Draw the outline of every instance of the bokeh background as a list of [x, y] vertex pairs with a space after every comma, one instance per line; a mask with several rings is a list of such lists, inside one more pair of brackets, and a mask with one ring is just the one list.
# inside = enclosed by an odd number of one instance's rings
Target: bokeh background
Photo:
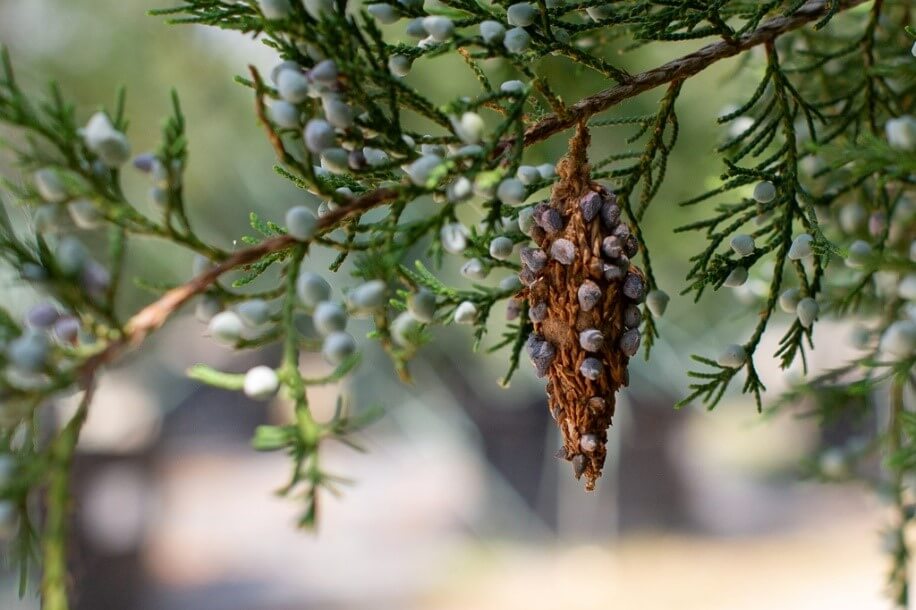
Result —
[[[138, 353], [103, 380], [81, 445], [76, 472], [74, 580], [78, 610], [511, 609], [769, 610], [773, 608], [839, 610], [881, 608], [885, 565], [880, 546], [883, 506], [861, 486], [827, 485], [807, 475], [804, 466], [830, 447], [856, 441], [857, 431], [841, 422], [824, 430], [792, 410], [764, 418], [745, 397], [733, 392], [715, 411], [671, 408], [686, 388], [690, 353], [716, 353], [723, 343], [740, 342], [753, 324], [766, 277], [754, 276], [742, 290], [706, 296], [701, 304], [677, 295], [697, 238], [671, 231], [703, 210], [679, 208], [674, 204], [714, 183], [720, 170], [713, 146], [724, 135], [714, 116], [753, 88], [753, 72], [737, 76], [731, 60], [688, 82], [678, 106], [683, 135], [669, 165], [668, 181], [645, 223], [660, 284], [674, 296], [660, 327], [662, 339], [649, 362], [633, 360], [630, 387], [620, 395], [609, 461], [598, 492], [586, 496], [567, 465], [551, 457], [560, 442], [546, 409], [542, 385], [524, 365], [507, 390], [496, 385], [506, 366], [506, 354], [473, 354], [468, 329], [441, 329], [413, 366], [414, 385], [401, 385], [378, 348], [366, 340], [364, 365], [343, 387], [316, 392], [312, 401], [319, 415], [329, 413], [338, 390], [346, 392], [357, 409], [382, 404], [386, 415], [359, 438], [367, 453], [329, 445], [322, 458], [331, 470], [353, 480], [340, 497], [324, 497], [318, 532], [296, 531], [297, 502], [273, 495], [289, 472], [285, 456], [252, 452], [248, 442], [256, 424], [283, 421], [290, 408], [279, 399], [266, 405], [191, 382], [182, 373], [199, 361], [233, 372], [277, 361], [278, 353], [233, 353], [212, 344], [189, 311], [177, 318]], [[192, 160], [186, 182], [190, 216], [201, 235], [227, 248], [247, 231], [248, 210], [276, 221], [304, 196], [272, 173], [273, 153], [253, 117], [251, 93], [231, 81], [251, 63], [266, 71], [276, 62], [273, 51], [248, 37], [197, 27], [171, 27], [144, 13], [157, 5], [144, 0], [0, 0], [0, 41], [9, 47], [23, 82], [40, 89], [54, 78], [77, 103], [83, 117], [113, 101], [117, 85], [127, 85], [131, 140], [137, 152], [155, 148], [172, 86], [179, 90], [188, 121]], [[190, 254], [152, 241], [134, 241], [129, 252], [133, 273], [153, 283], [182, 281], [190, 274]], [[418, 64], [408, 78], [442, 100], [476, 89], [464, 64], [446, 58]], [[814, 333], [818, 348], [809, 361], [815, 370], [837, 364], [849, 355], [846, 326], [825, 322]], [[594, 74], [572, 71], [559, 59], [544, 62], [567, 100], [608, 86]], [[652, 67], [691, 46], [636, 51], [613, 59], [633, 71]], [[36, 597], [16, 598], [13, 575], [0, 573], [0, 609], [37, 609]], [[594, 158], [626, 148], [625, 132], [606, 129], [594, 132]], [[794, 379], [763, 356], [758, 363], [772, 399]], [[3, 303], [20, 312], [39, 297], [6, 278]], [[555, 161], [565, 145], [562, 136], [532, 151], [531, 162]], [[614, 111], [623, 114], [653, 112], [657, 91]], [[127, 190], [147, 213], [144, 180], [127, 172]], [[761, 355], [771, 353], [789, 318], [779, 313]], [[152, 298], [138, 287], [123, 298], [125, 312]], [[445, 279], [461, 282], [454, 260], [442, 271]], [[319, 270], [331, 259], [318, 253], [308, 263]], [[324, 369], [318, 358], [303, 358], [304, 369]], [[8, 158], [0, 156], [0, 172], [15, 177]], [[88, 244], [102, 248], [102, 235], [86, 234]], [[511, 78], [511, 72], [492, 64], [495, 78]], [[66, 398], [48, 409], [67, 412]], [[354, 282], [343, 272], [340, 286]]]

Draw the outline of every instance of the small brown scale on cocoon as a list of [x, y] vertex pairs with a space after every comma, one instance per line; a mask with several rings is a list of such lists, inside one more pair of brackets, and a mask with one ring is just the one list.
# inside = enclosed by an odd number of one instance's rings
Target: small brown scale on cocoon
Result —
[[590, 137], [582, 125], [570, 142], [570, 153], [557, 165], [558, 178], [549, 203], [537, 206], [531, 237], [537, 248], [522, 251], [524, 288], [518, 295], [527, 299], [534, 329], [526, 350], [540, 377], [547, 377], [548, 407], [563, 436], [564, 445], [557, 455], [571, 462], [576, 478], [584, 477], [586, 490], [594, 490], [607, 456], [607, 430], [611, 423], [618, 389], [628, 384], [627, 362], [639, 346], [639, 324], [643, 316], [636, 305], [645, 297], [646, 285], [641, 272], [629, 260], [638, 253], [638, 240], [621, 220], [621, 210], [613, 193], [590, 179], [586, 153]]

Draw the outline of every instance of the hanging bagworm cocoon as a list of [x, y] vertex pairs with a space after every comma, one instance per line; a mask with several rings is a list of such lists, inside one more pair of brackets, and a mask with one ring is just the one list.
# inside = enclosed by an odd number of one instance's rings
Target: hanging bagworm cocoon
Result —
[[538, 249], [522, 249], [522, 281], [526, 287], [520, 294], [528, 299], [534, 330], [526, 346], [539, 377], [547, 377], [548, 406], [565, 440], [558, 456], [572, 462], [575, 478], [585, 477], [586, 490], [593, 490], [602, 470], [606, 456], [607, 431], [614, 413], [616, 391], [628, 383], [627, 364], [639, 345], [638, 323], [642, 316], [635, 305], [644, 299], [647, 290], [642, 273], [629, 262], [636, 253], [636, 240], [627, 225], [620, 222], [620, 211], [613, 193], [590, 179], [586, 153], [590, 139], [582, 124], [570, 144], [570, 152], [556, 167], [560, 180], [555, 184], [549, 204], [537, 206], [534, 217], [537, 228], [531, 233]]

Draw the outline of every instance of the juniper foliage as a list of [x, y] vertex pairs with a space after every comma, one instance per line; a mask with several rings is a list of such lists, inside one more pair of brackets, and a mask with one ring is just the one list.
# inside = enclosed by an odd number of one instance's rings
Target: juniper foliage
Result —
[[[13, 532], [8, 554], [19, 563], [24, 594], [32, 567], [40, 565], [43, 608], [67, 609], [67, 523], [70, 466], [98, 376], [193, 299], [213, 338], [238, 349], [281, 344], [282, 358], [277, 368], [251, 376], [196, 366], [188, 374], [200, 382], [262, 398], [280, 390], [295, 403], [295, 419], [289, 425], [260, 427], [253, 438], [255, 450], [287, 452], [294, 467], [283, 492], [303, 500], [302, 526], [315, 524], [321, 491], [334, 491], [343, 480], [322, 468], [320, 447], [331, 439], [353, 444], [352, 434], [376, 417], [375, 409], [350, 410], [343, 396], [331, 421], [316, 422], [309, 408], [309, 389], [343, 379], [359, 362], [359, 351], [328, 285], [307, 263], [312, 248], [338, 251], [330, 275], [351, 262], [357, 284], [345, 293], [347, 314], [367, 318], [400, 377], [409, 379], [409, 362], [440, 324], [471, 324], [476, 344], [508, 352], [506, 384], [517, 369], [533, 322], [514, 275], [525, 268], [507, 251], [531, 244], [532, 209], [548, 198], [557, 173], [529, 150], [533, 145], [571, 129], [610, 130], [633, 149], [590, 161], [591, 176], [612, 190], [638, 243], [640, 267], [655, 298], [642, 314], [646, 359], [659, 335], [656, 317], [668, 302], [656, 280], [641, 222], [657, 198], [680, 130], [677, 104], [686, 80], [720, 60], [740, 55], [739, 69], [761, 75], [757, 89], [718, 119], [728, 135], [718, 148], [724, 166], [719, 186], [680, 204], [707, 209], [706, 217], [678, 230], [701, 232], [707, 245], [693, 257], [684, 292], [696, 296], [743, 283], [749, 274], [770, 278], [751, 337], [718, 359], [702, 356], [683, 404], [698, 401], [713, 409], [736, 377], [762, 410], [765, 390], [757, 370], [762, 338], [782, 307], [795, 316], [775, 355], [783, 368], [805, 361], [821, 317], [861, 318], [860, 359], [798, 385], [771, 405], [770, 412], [808, 403], [820, 418], [890, 404], [885, 429], [842, 455], [845, 476], [857, 475], [855, 464], [873, 451], [884, 457], [885, 471], [875, 484], [893, 499], [891, 596], [899, 606], [908, 603], [906, 527], [915, 511], [905, 477], [916, 468], [916, 421], [905, 403], [913, 386], [916, 204], [911, 193], [916, 169], [912, 9], [906, 1], [864, 0], [565, 1], [507, 2], [383, 0], [365, 6], [330, 0], [190, 0], [152, 13], [171, 22], [236, 30], [274, 48], [281, 63], [269, 76], [252, 69], [236, 79], [254, 98], [254, 111], [277, 156], [276, 174], [303, 191], [303, 202], [322, 199], [315, 218], [300, 209], [282, 226], [251, 215], [252, 235], [240, 237], [241, 248], [229, 249], [201, 240], [187, 213], [182, 180], [190, 162], [185, 120], [176, 94], [157, 151], [139, 156], [127, 170], [130, 126], [123, 92], [87, 123], [56, 85], [43, 94], [23, 90], [4, 51], [0, 79], [0, 121], [16, 135], [6, 142], [26, 178], [2, 184], [10, 201], [31, 211], [33, 222], [26, 229], [0, 214], [0, 258], [49, 300], [20, 321], [0, 306], [0, 514]], [[144, 286], [160, 294], [139, 312], [121, 310], [125, 248], [137, 237], [159, 239], [198, 254], [194, 276], [182, 286]], [[436, 103], [436, 85], [404, 78], [413, 64], [448, 54], [459, 54], [479, 86], [446, 103]], [[551, 56], [605, 77], [608, 88], [571, 103], [539, 67]], [[638, 75], [621, 68], [615, 51], [695, 40], [696, 51]], [[39, 426], [38, 408], [56, 396], [75, 389], [84, 393], [75, 415], [57, 430]], [[143, 215], [120, 183], [122, 171], [146, 171], [158, 217]], [[655, 88], [665, 88], [654, 114], [623, 117], [616, 106]], [[319, 351], [337, 368], [325, 378], [304, 378], [298, 363], [302, 351]], [[434, 267], [454, 255], [467, 259], [465, 285], [448, 286]], [[279, 273], [278, 285], [258, 291], [248, 285], [271, 270]], [[490, 313], [505, 301], [510, 323], [490, 329]], [[494, 63], [518, 75], [513, 81], [493, 82]], [[92, 255], [82, 242], [104, 234], [106, 248]], [[318, 332], [301, 332], [301, 315], [313, 315]], [[433, 268], [415, 259], [421, 243]], [[504, 278], [497, 287], [482, 280], [491, 273]], [[47, 507], [38, 521], [35, 502]]]

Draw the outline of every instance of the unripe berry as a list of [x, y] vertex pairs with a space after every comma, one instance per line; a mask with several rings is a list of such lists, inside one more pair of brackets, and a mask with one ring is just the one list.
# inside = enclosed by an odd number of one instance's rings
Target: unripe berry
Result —
[[516, 178], [525, 186], [533, 184], [540, 181], [541, 177], [536, 167], [523, 165], [518, 168], [516, 174]]
[[473, 193], [473, 186], [470, 180], [464, 176], [460, 176], [447, 186], [447, 199], [451, 202], [459, 202], [470, 198]]
[[775, 185], [769, 181], [761, 181], [755, 187], [753, 193], [754, 200], [760, 203], [768, 203], [774, 200], [777, 193]]
[[819, 311], [819, 307], [816, 301], [810, 297], [806, 297], [800, 300], [796, 308], [796, 312], [799, 323], [804, 327], [809, 329], [817, 317]]
[[717, 362], [720, 366], [730, 368], [736, 368], [740, 367], [746, 362], [747, 356], [746, 352], [743, 346], [736, 344], [732, 344], [725, 347], [718, 357]]
[[410, 294], [407, 299], [407, 310], [414, 318], [421, 322], [428, 323], [433, 322], [437, 306], [435, 294], [426, 288], [422, 288], [416, 292]]
[[349, 169], [349, 154], [345, 149], [336, 147], [328, 148], [321, 151], [320, 156], [321, 167], [332, 174], [339, 175], [347, 173]]
[[442, 164], [442, 158], [436, 155], [431, 154], [422, 156], [409, 165], [406, 171], [412, 183], [417, 186], [426, 187], [435, 170]]
[[275, 395], [279, 388], [280, 382], [277, 374], [272, 368], [265, 366], [256, 366], [249, 370], [244, 377], [243, 390], [246, 396], [255, 400], [265, 400]]
[[311, 119], [306, 125], [304, 132], [304, 139], [306, 147], [311, 153], [318, 153], [335, 145], [335, 133], [333, 128], [327, 121], [320, 119]]
[[428, 16], [423, 19], [423, 27], [434, 41], [439, 42], [444, 42], [451, 38], [454, 33], [454, 24], [451, 19], [441, 16]]
[[474, 112], [464, 112], [458, 120], [452, 120], [453, 127], [457, 136], [466, 144], [476, 144], [482, 141], [485, 129], [485, 125], [484, 121], [480, 115]]
[[387, 153], [380, 149], [369, 147], [363, 147], [363, 153], [368, 165], [372, 167], [375, 167], [383, 165], [389, 162], [389, 158]]
[[382, 280], [370, 280], [352, 289], [347, 295], [347, 301], [350, 308], [359, 313], [369, 313], [377, 311], [385, 307], [387, 300], [387, 284]]
[[322, 98], [322, 107], [327, 121], [335, 127], [342, 129], [346, 129], [353, 125], [353, 111], [351, 107], [336, 95], [324, 95]]
[[407, 35], [412, 37], [421, 39], [426, 37], [427, 33], [423, 25], [423, 18], [414, 18], [409, 21], [406, 28]]
[[516, 80], [511, 80], [503, 82], [500, 86], [500, 91], [506, 93], [519, 94], [523, 93], [525, 89], [525, 85], [522, 81]]
[[209, 323], [208, 328], [210, 335], [219, 343], [226, 346], [234, 346], [242, 337], [244, 330], [244, 324], [240, 316], [234, 312], [230, 311], [223, 311], [212, 318]]
[[501, 181], [497, 189], [497, 197], [503, 204], [510, 205], [517, 205], [523, 203], [526, 197], [526, 191], [525, 187], [520, 180], [513, 178], [509, 178]]
[[748, 272], [746, 268], [740, 266], [733, 268], [723, 283], [723, 286], [733, 288], [742, 286], [747, 282], [748, 276]]
[[795, 288], [789, 288], [781, 293], [778, 300], [780, 308], [785, 312], [794, 314], [796, 312], [798, 304], [801, 298], [799, 289]]
[[402, 312], [391, 324], [390, 330], [392, 338], [397, 345], [407, 348], [416, 345], [416, 339], [421, 327], [421, 323], [408, 312]]
[[52, 203], [59, 203], [67, 199], [68, 195], [67, 191], [56, 170], [48, 168], [44, 168], [35, 172], [34, 177], [35, 186], [40, 196], [46, 201]]
[[410, 72], [412, 61], [406, 56], [397, 54], [389, 57], [388, 64], [389, 71], [394, 75], [398, 77], [405, 77]]
[[270, 20], [276, 20], [286, 18], [290, 13], [292, 8], [288, 0], [259, 0], [262, 14], [263, 13], [264, 17]]
[[602, 362], [596, 358], [590, 357], [583, 361], [579, 368], [579, 372], [585, 377], [590, 380], [596, 380], [601, 374], [603, 370]]
[[454, 312], [454, 321], [459, 324], [472, 324], [477, 320], [478, 312], [476, 305], [469, 301], [464, 301], [457, 306]]
[[467, 231], [464, 226], [459, 223], [444, 224], [440, 231], [440, 238], [443, 249], [452, 254], [460, 254], [467, 248]]
[[322, 355], [328, 363], [337, 366], [341, 364], [349, 358], [356, 350], [356, 343], [353, 337], [345, 332], [333, 332], [324, 339], [322, 347]]
[[554, 165], [549, 163], [545, 163], [538, 166], [537, 168], [540, 174], [542, 179], [547, 180], [552, 178], [556, 176], [556, 170]]
[[604, 343], [604, 336], [598, 329], [587, 329], [579, 333], [579, 342], [581, 347], [586, 351], [593, 352], [600, 350]]
[[274, 123], [279, 127], [289, 129], [299, 128], [300, 124], [300, 112], [297, 106], [286, 101], [282, 100], [274, 100], [270, 106], [270, 115]]
[[308, 208], [303, 206], [296, 206], [288, 210], [285, 219], [288, 234], [295, 239], [301, 241], [305, 241], [311, 239], [314, 235], [317, 225], [318, 220], [314, 213]]
[[534, 21], [538, 13], [537, 9], [527, 2], [521, 2], [509, 6], [507, 10], [507, 20], [510, 25], [523, 27], [531, 25]]
[[511, 257], [513, 252], [514, 244], [510, 238], [503, 236], [498, 236], [491, 241], [489, 245], [489, 250], [490, 256], [498, 260], [505, 260]]
[[528, 235], [535, 224], [534, 215], [534, 208], [531, 207], [520, 209], [517, 220], [519, 229], [523, 234]]
[[367, 6], [366, 9], [376, 20], [383, 24], [389, 25], [397, 22], [400, 18], [399, 12], [391, 5], [383, 3], [375, 3]]
[[468, 279], [481, 280], [487, 276], [488, 271], [482, 261], [476, 258], [467, 261], [461, 268], [461, 274]]
[[910, 273], [903, 277], [900, 282], [897, 289], [897, 294], [902, 298], [911, 301], [916, 301], [916, 273]]
[[649, 292], [646, 298], [646, 305], [651, 313], [656, 317], [661, 317], [664, 313], [670, 299], [669, 295], [664, 291], [656, 289]]
[[491, 20], [487, 20], [480, 23], [480, 33], [485, 43], [490, 44], [497, 44], [502, 43], [505, 35], [505, 28], [501, 23]]
[[869, 243], [862, 240], [856, 240], [850, 245], [848, 255], [846, 261], [846, 265], [852, 268], [861, 268], [865, 266], [871, 256], [872, 249]]
[[795, 237], [788, 251], [788, 258], [792, 260], [799, 260], [811, 256], [813, 253], [811, 246], [813, 238], [810, 234], [802, 233]]
[[516, 275], [510, 275], [500, 280], [499, 285], [500, 290], [510, 292], [515, 292], [519, 291], [522, 287], [521, 281], [519, 279]]
[[885, 128], [887, 139], [891, 147], [900, 150], [909, 151], [916, 150], [916, 118], [908, 115], [899, 117], [888, 119], [886, 123]]
[[238, 304], [235, 308], [236, 312], [246, 325], [253, 327], [257, 327], [262, 325], [269, 321], [270, 315], [270, 307], [268, 303], [261, 299], [252, 299]]
[[506, 50], [512, 53], [520, 53], [526, 50], [530, 43], [530, 36], [522, 27], [516, 27], [506, 32], [503, 43]]
[[326, 336], [332, 333], [345, 330], [347, 322], [347, 315], [346, 311], [342, 305], [336, 302], [330, 301], [322, 301], [316, 305], [313, 314], [313, 323], [317, 331], [322, 335]]
[[104, 113], [98, 112], [91, 117], [83, 131], [84, 139], [88, 148], [108, 167], [117, 167], [126, 162], [130, 156], [130, 145], [125, 135], [114, 128], [109, 119]]
[[916, 349], [916, 323], [909, 319], [905, 320], [899, 320], [889, 325], [881, 337], [880, 346], [884, 352], [901, 359], [910, 357]]
[[839, 220], [841, 228], [848, 234], [856, 234], [864, 225], [867, 218], [867, 213], [863, 206], [857, 202], [853, 202], [841, 207], [839, 214]]
[[277, 89], [281, 98], [288, 102], [295, 104], [301, 103], [308, 99], [310, 90], [308, 78], [298, 70], [287, 69], [280, 72], [277, 78]]
[[754, 239], [751, 235], [745, 234], [740, 234], [735, 236], [731, 240], [730, 245], [733, 251], [740, 257], [745, 257], [753, 254], [755, 247]]
[[75, 225], [80, 228], [88, 230], [96, 228], [101, 225], [102, 216], [92, 201], [85, 199], [79, 199], [70, 202], [67, 207], [70, 215]]
[[298, 276], [296, 288], [298, 297], [306, 307], [315, 308], [320, 302], [328, 300], [331, 290], [330, 284], [321, 276], [315, 272], [305, 271]]

